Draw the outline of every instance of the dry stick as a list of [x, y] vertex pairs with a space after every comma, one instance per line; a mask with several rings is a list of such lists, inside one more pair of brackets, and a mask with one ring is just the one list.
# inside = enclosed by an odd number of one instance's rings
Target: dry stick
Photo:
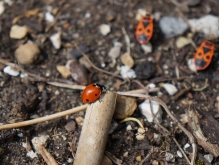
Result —
[[75, 108], [74, 108], [61, 112], [54, 114], [39, 118], [31, 120], [15, 123], [12, 124], [0, 125], [0, 130], [4, 130], [9, 129], [22, 127], [31, 125], [46, 121], [61, 117], [75, 113], [86, 109], [88, 105], [86, 104]]
[[111, 123], [115, 108], [117, 95], [114, 92], [108, 91], [103, 95], [103, 98], [101, 98], [101, 101], [97, 101], [89, 105], [86, 111], [86, 115], [85, 116], [81, 133], [79, 142], [75, 159], [74, 164], [75, 165], [101, 165], [102, 163], [105, 148]]
[[48, 151], [39, 143], [35, 146], [37, 146], [39, 153], [40, 153], [47, 164], [48, 165], [58, 165], [58, 163], [56, 161]]
[[177, 122], [178, 127], [186, 134], [189, 139], [191, 144], [192, 144], [193, 151], [193, 155], [192, 156], [190, 165], [194, 165], [195, 164], [195, 160], [197, 152], [197, 148], [194, 137], [193, 136], [188, 130], [184, 128], [182, 124], [180, 123], [176, 117], [174, 117], [170, 111], [165, 103], [161, 100], [157, 98], [149, 96], [150, 95], [134, 94], [129, 94], [125, 93], [125, 94], [122, 92], [116, 92], [117, 94], [129, 96], [138, 97], [142, 97], [158, 103], [163, 107], [166, 112], [172, 119], [176, 124]]

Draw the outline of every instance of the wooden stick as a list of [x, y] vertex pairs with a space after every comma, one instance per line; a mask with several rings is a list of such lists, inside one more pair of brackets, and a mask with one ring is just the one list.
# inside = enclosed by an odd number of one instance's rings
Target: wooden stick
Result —
[[84, 105], [74, 108], [61, 112], [54, 114], [39, 118], [31, 120], [29, 120], [21, 122], [11, 124], [1, 125], [0, 126], [0, 130], [4, 130], [9, 129], [22, 127], [31, 125], [46, 121], [54, 119], [60, 117], [72, 114], [85, 109], [87, 108], [87, 105]]
[[116, 94], [110, 91], [107, 91], [105, 95], [100, 100], [93, 103], [88, 106], [85, 117], [82, 129], [78, 146], [74, 163], [74, 165], [101, 165], [107, 140], [108, 135], [112, 119], [113, 116], [116, 103]]

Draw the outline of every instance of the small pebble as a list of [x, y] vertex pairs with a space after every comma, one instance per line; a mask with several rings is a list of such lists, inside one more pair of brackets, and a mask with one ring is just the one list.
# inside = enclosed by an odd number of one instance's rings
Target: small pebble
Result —
[[165, 156], [166, 161], [171, 162], [175, 162], [175, 158], [174, 155], [168, 152], [167, 153], [166, 151]]
[[177, 154], [179, 158], [182, 158], [183, 157], [181, 151], [177, 150]]
[[99, 26], [100, 33], [105, 36], [111, 32], [111, 28], [110, 25], [106, 24], [103, 24]]
[[62, 33], [58, 32], [54, 34], [50, 37], [50, 41], [51, 41], [53, 46], [54, 46], [55, 49], [60, 49], [61, 45], [61, 34]]
[[134, 65], [134, 61], [130, 54], [127, 52], [125, 53], [121, 56], [121, 61], [122, 63], [130, 68], [132, 68]]
[[60, 65], [57, 65], [56, 68], [61, 75], [65, 78], [68, 78], [71, 74], [70, 70], [64, 66]]
[[124, 65], [125, 66], [121, 66], [120, 71], [121, 76], [124, 78], [136, 78], [136, 76], [135, 71], [129, 68], [128, 66]]
[[3, 14], [5, 10], [4, 3], [3, 1], [0, 1], [0, 15], [2, 15]]
[[173, 95], [178, 92], [178, 88], [177, 90], [176, 86], [173, 85], [168, 83], [164, 83], [161, 85], [168, 93], [168, 94], [172, 96]]
[[43, 135], [36, 137], [32, 138], [31, 142], [32, 142], [33, 145], [36, 152], [38, 152], [38, 149], [37, 144], [42, 144], [40, 145], [46, 146], [48, 142], [49, 138], [49, 136], [47, 135]]
[[207, 37], [211, 39], [215, 39], [219, 37], [219, 17], [212, 15], [206, 15], [202, 17], [197, 19], [189, 19], [189, 22], [192, 28], [190, 29], [194, 32], [203, 32]]
[[52, 23], [53, 22], [55, 18], [54, 17], [50, 12], [46, 12], [45, 15], [45, 20], [50, 23]]
[[7, 66], [3, 69], [4, 73], [8, 74], [12, 76], [17, 76], [21, 73], [10, 66]]
[[38, 47], [35, 43], [31, 42], [27, 42], [26, 44], [22, 45], [21, 45], [17, 48], [15, 52], [15, 56], [19, 64], [21, 64], [26, 65], [34, 63], [38, 58], [40, 54], [40, 51]]
[[[149, 100], [145, 100], [144, 102], [139, 105], [139, 108], [141, 112], [146, 118], [148, 121], [149, 122], [153, 122], [153, 117], [151, 113], [150, 105]], [[163, 113], [161, 109], [159, 104], [157, 102], [151, 101], [151, 104], [153, 109], [154, 117], [156, 117], [159, 123], [163, 122], [162, 121], [162, 115]]]
[[140, 21], [142, 17], [146, 15], [148, 12], [144, 9], [139, 8], [137, 11], [137, 13], [135, 19], [138, 21]]
[[113, 165], [112, 161], [106, 156], [104, 154], [103, 159], [101, 164], [104, 165]]
[[20, 77], [21, 78], [29, 77], [28, 76], [28, 74], [23, 72], [21, 72]]
[[185, 150], [190, 147], [190, 144], [188, 143], [186, 143], [183, 148]]
[[178, 48], [182, 48], [187, 45], [191, 43], [191, 40], [185, 37], [178, 37], [176, 41], [176, 47]]
[[69, 49], [67, 53], [67, 59], [78, 59], [82, 57], [83, 56], [81, 52], [83, 52], [85, 54], [90, 51], [90, 49], [86, 44], [82, 44], [77, 47], [81, 50], [80, 51], [76, 48], [72, 49]]
[[189, 60], [188, 58], [187, 64], [190, 70], [194, 72], [198, 72], [197, 71], [194, 61], [194, 58], [190, 58]]
[[128, 152], [126, 152], [122, 155], [125, 157], [129, 156], [128, 155]]
[[135, 98], [126, 96], [120, 96], [122, 95], [118, 96], [117, 95], [116, 106], [114, 114], [114, 118], [117, 119], [123, 119], [129, 117], [133, 114], [137, 107], [137, 103]]
[[145, 136], [144, 134], [138, 134], [137, 136], [136, 134], [136, 139], [140, 141], [140, 140], [144, 140]]
[[112, 47], [109, 52], [108, 55], [110, 57], [114, 59], [115, 59], [120, 55], [121, 47], [119, 46], [114, 46], [116, 47]]
[[72, 132], [75, 131], [76, 125], [76, 123], [72, 120], [70, 120], [70, 122], [69, 120], [65, 126], [65, 128], [68, 132]]
[[75, 118], [76, 122], [78, 126], [82, 126], [84, 121], [84, 118], [80, 116], [76, 117]]
[[134, 69], [135, 72], [137, 77], [135, 78], [142, 79], [147, 79], [154, 75], [156, 71], [156, 69], [154, 63], [149, 61], [143, 61], [145, 62], [138, 63], [138, 64]]
[[144, 134], [145, 132], [146, 131], [142, 128], [138, 128], [138, 130], [137, 130], [139, 134]]
[[140, 162], [142, 160], [141, 155], [140, 155], [136, 157], [136, 161]]
[[181, 18], [169, 16], [165, 16], [160, 19], [159, 24], [161, 30], [167, 39], [168, 38], [174, 37], [183, 33], [188, 29], [188, 24]]
[[151, 53], [152, 51], [152, 45], [149, 41], [147, 44], [142, 44], [141, 47], [145, 54]]
[[32, 150], [31, 150], [27, 152], [27, 156], [31, 158], [32, 159], [37, 158], [38, 157], [36, 152], [35, 152]]
[[207, 160], [210, 164], [214, 158], [213, 155], [209, 154], [203, 156], [205, 157], [203, 158], [207, 159]]
[[13, 25], [10, 31], [10, 38], [17, 39], [21, 39], [25, 37], [27, 35], [28, 31], [28, 27], [25, 26]]
[[126, 128], [127, 131], [131, 131], [132, 130], [132, 126], [130, 125], [129, 124]]

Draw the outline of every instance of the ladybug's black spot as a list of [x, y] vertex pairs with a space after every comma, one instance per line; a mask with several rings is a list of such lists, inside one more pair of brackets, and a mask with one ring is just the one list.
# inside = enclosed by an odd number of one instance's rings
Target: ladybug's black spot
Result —
[[148, 37], [146, 35], [142, 34], [137, 36], [138, 40], [144, 42], [148, 40]]
[[201, 53], [199, 51], [198, 56], [201, 56], [203, 54]]
[[205, 47], [203, 47], [204, 54], [205, 54], [210, 51], [210, 49]]
[[138, 31], [142, 31], [142, 29], [140, 27]]
[[145, 28], [149, 25], [149, 22], [143, 22], [144, 29]]
[[86, 102], [89, 102], [88, 98], [87, 100], [86, 98]]
[[95, 94], [95, 96], [98, 96], [98, 94]]
[[207, 63], [202, 59], [196, 59], [195, 62], [196, 66], [201, 67], [201, 68], [205, 67]]

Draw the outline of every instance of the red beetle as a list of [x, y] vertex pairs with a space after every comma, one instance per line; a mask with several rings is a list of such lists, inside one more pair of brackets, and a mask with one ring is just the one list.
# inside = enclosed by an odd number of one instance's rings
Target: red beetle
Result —
[[102, 92], [106, 90], [106, 87], [100, 84], [95, 83], [91, 83], [93, 84], [90, 84], [84, 89], [82, 93], [81, 98], [84, 103], [91, 103], [97, 100], [100, 96]]

